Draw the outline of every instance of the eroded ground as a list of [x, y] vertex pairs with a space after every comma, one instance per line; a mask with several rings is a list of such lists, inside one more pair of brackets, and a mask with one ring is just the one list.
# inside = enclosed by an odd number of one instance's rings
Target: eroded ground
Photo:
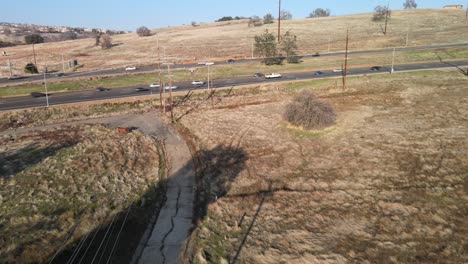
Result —
[[[348, 90], [326, 89], [327, 85], [308, 86], [310, 90], [318, 87], [317, 94], [334, 105], [339, 116], [336, 125], [323, 131], [306, 132], [289, 126], [282, 120], [282, 113], [293, 92], [281, 89], [253, 96], [233, 97], [224, 101], [222, 105], [192, 113], [181, 121], [194, 134], [198, 156], [202, 161], [199, 182], [209, 203], [205, 217], [194, 234], [194, 263], [323, 263], [462, 263], [468, 261], [467, 250], [468, 129], [468, 78], [453, 72], [429, 71], [388, 76], [362, 77], [352, 81]], [[203, 155], [207, 150], [225, 155], [216, 157]]]

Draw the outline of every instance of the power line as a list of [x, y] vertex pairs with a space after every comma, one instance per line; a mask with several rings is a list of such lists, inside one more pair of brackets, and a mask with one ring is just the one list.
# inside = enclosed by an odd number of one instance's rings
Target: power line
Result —
[[92, 239], [85, 251], [80, 259], [80, 260], [78, 264], [81, 264], [82, 261], [86, 255], [91, 246], [94, 241], [95, 238], [99, 231], [102, 224], [101, 222], [97, 227], [94, 234]]
[[112, 257], [114, 251], [119, 239], [121, 233], [126, 222], [128, 216], [131, 209], [131, 204], [130, 204], [120, 229], [116, 238], [114, 244], [112, 248], [108, 259], [106, 263], [107, 264], [109, 263]]
[[114, 215], [110, 224], [109, 227], [108, 227], [103, 239], [102, 239], [100, 244], [91, 262], [91, 264], [95, 262], [94, 261], [98, 254], [104, 241], [105, 240], [110, 229], [113, 225], [115, 219], [117, 215], [118, 214], [114, 214]]
[[91, 232], [88, 232], [80, 241], [80, 242], [77, 246], [77, 247], [74, 251], [71, 257], [67, 263], [68, 264], [74, 263], [73, 262], [78, 255], [80, 250], [85, 243], [84, 243], [87, 239], [89, 236]]

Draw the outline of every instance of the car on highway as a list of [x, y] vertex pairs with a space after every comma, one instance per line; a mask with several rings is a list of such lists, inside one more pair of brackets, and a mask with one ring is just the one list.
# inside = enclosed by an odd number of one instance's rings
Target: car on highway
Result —
[[128, 66], [130, 67], [126, 67], [125, 70], [128, 71], [132, 71], [138, 69], [134, 66]]
[[315, 74], [313, 75], [321, 75], [325, 73], [321, 71], [317, 71], [313, 73]]
[[42, 92], [31, 92], [31, 96], [34, 97], [45, 97], [47, 95], [51, 95], [49, 94], [44, 93]]
[[342, 69], [333, 69], [332, 72], [337, 73], [342, 72]]
[[152, 83], [148, 86], [151, 88], [159, 88], [160, 86], [160, 84], [158, 83]]
[[8, 77], [9, 80], [13, 80], [20, 79], [23, 77], [19, 75], [12, 75]]
[[149, 88], [143, 87], [137, 87], [139, 88], [135, 88], [135, 91], [139, 92], [148, 91], [149, 91]]
[[254, 77], [262, 77], [265, 75], [262, 73], [256, 73], [255, 72]]
[[98, 87], [97, 86], [96, 91], [108, 91], [112, 89], [108, 88], [102, 87]]
[[267, 79], [280, 78], [282, 77], [281, 74], [276, 73], [272, 73], [270, 74], [266, 74], [265, 77]]
[[320, 57], [320, 55], [317, 51], [316, 53], [311, 56], [313, 57]]
[[236, 62], [235, 61], [234, 59], [229, 59], [225, 62], [232, 63]]
[[381, 71], [383, 68], [384, 67], [378, 66], [372, 66], [370, 69], [373, 71]]
[[65, 73], [61, 72], [57, 73], [54, 75], [57, 77], [64, 77], [65, 75]]
[[197, 81], [192, 81], [192, 85], [199, 86], [201, 86], [205, 84], [205, 82], [204, 81], [200, 81], [196, 80]]
[[178, 86], [165, 86], [164, 88], [165, 90], [174, 89], [178, 89]]
[[206, 65], [206, 66], [210, 65], [214, 65], [214, 62], [198, 62], [198, 65]]

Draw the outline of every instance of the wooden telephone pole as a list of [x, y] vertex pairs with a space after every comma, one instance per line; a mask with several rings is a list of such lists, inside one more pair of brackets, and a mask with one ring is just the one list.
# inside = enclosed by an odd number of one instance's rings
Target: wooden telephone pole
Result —
[[388, 19], [390, 10], [389, 9], [389, 2], [388, 2], [386, 10], [385, 21], [384, 35], [386, 35], [387, 31]]
[[349, 35], [349, 30], [347, 30], [346, 41], [345, 59], [343, 73], [343, 90], [347, 89], [346, 88], [347, 69], [348, 57], [348, 53]]
[[280, 38], [281, 22], [281, 0], [279, 0], [278, 18], [278, 37], [277, 42], [280, 43]]
[[159, 40], [157, 44], [158, 58], [158, 71], [159, 87], [160, 101], [161, 111], [164, 112], [165, 112], [165, 104], [163, 100], [163, 86], [161, 76], [161, 59], [160, 55]]
[[169, 103], [170, 107], [171, 121], [174, 122], [173, 104], [172, 89], [172, 78], [170, 70], [170, 63], [167, 64], [168, 68], [169, 86]]

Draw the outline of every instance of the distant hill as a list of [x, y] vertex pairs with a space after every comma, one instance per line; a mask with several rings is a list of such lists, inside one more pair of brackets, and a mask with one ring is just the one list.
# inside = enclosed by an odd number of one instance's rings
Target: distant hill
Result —
[[80, 39], [94, 37], [96, 32], [103, 32], [111, 35], [128, 33], [128, 31], [115, 30], [92, 28], [73, 27], [63, 26], [50, 26], [30, 24], [0, 22], [0, 40], [4, 43], [9, 43], [0, 46], [7, 46], [16, 45], [24, 43], [24, 36], [31, 34], [38, 34], [42, 36], [46, 42], [54, 42], [67, 40]]
[[[277, 23], [249, 27], [249, 19], [222, 22], [198, 23], [153, 29], [150, 36], [140, 37], [135, 33], [112, 35], [112, 41], [115, 45], [111, 49], [103, 50], [95, 44], [94, 39], [81, 39], [36, 45], [37, 64], [45, 64], [57, 70], [62, 69], [62, 57], [66, 60], [77, 60], [81, 66], [79, 71], [115, 68], [122, 68], [128, 66], [155, 65], [157, 61], [157, 45], [159, 44], [161, 58], [174, 63], [182, 63], [247, 58], [251, 57], [255, 35], [261, 34], [266, 30], [277, 34]], [[430, 45], [468, 42], [468, 26], [465, 22], [465, 10], [433, 9], [413, 9], [411, 10], [393, 10], [386, 35], [381, 31], [385, 21], [372, 21], [372, 13], [300, 19], [285, 20], [281, 22], [282, 34], [288, 31], [297, 35], [299, 54], [308, 54], [344, 51], [347, 28], [350, 34], [349, 43], [350, 50], [364, 50], [396, 47]], [[25, 64], [34, 60], [29, 46], [21, 46], [1, 48], [9, 55], [0, 58], [0, 76], [9, 74], [6, 59], [11, 61], [14, 72], [22, 72]]]

